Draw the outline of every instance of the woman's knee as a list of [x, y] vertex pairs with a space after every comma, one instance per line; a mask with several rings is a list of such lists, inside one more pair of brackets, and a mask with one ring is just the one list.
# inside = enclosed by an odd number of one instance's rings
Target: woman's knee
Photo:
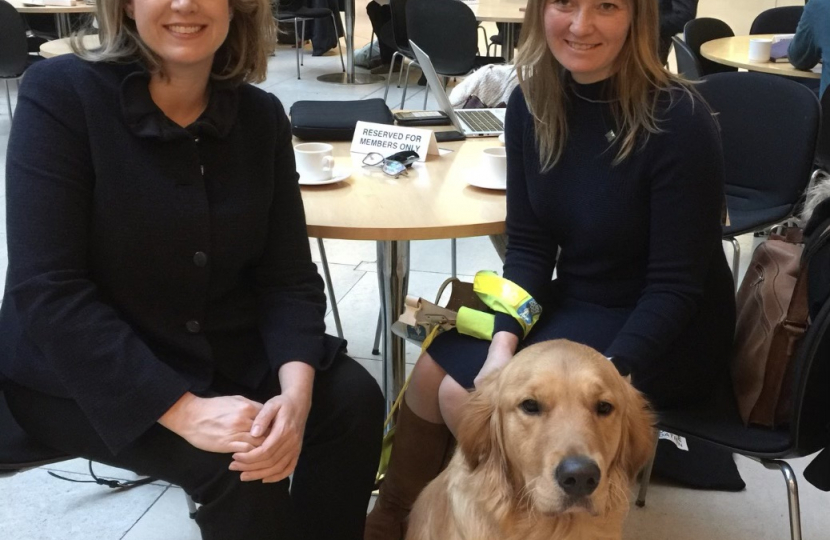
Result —
[[383, 395], [377, 382], [365, 368], [352, 358], [344, 354], [328, 370], [317, 374], [312, 405], [312, 413], [317, 413], [317, 417], [349, 424], [365, 424], [369, 426], [382, 425], [385, 406]]
[[442, 381], [446, 375], [446, 371], [425, 351], [418, 359], [413, 369], [409, 386], [407, 392], [413, 392], [421, 396], [433, 396], [437, 397], [439, 388]]
[[469, 395], [469, 392], [451, 377], [447, 375], [441, 382], [438, 392], [438, 397], [439, 405], [443, 419], [454, 434], [460, 418], [461, 410]]
[[442, 422], [438, 399], [438, 393], [441, 382], [446, 375], [442, 367], [435, 362], [429, 354], [423, 353], [416, 363], [406, 393], [406, 403], [411, 410], [421, 418], [434, 423]]

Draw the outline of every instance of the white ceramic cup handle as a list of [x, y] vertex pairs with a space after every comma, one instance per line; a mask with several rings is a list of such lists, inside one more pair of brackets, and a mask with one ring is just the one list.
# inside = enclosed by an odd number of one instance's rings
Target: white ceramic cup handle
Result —
[[323, 159], [323, 171], [328, 172], [332, 170], [334, 165], [334, 158], [331, 156], [324, 156]]

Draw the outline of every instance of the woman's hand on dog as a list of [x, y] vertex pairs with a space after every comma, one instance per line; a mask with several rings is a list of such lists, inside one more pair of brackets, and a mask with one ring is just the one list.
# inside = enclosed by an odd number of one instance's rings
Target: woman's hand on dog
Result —
[[480, 384], [489, 374], [499, 370], [513, 358], [518, 344], [518, 336], [509, 332], [504, 331], [495, 333], [493, 336], [486, 360], [478, 374], [474, 380], [474, 383], [477, 389]]
[[160, 418], [158, 422], [183, 438], [195, 447], [205, 451], [221, 453], [248, 452], [261, 445], [265, 441], [265, 436], [253, 437], [250, 432], [255, 419], [262, 409], [264, 405], [241, 396], [224, 396], [203, 398], [187, 392]]
[[250, 432], [252, 436], [265, 435], [265, 440], [259, 447], [246, 452], [238, 452], [233, 456], [234, 460], [229, 469], [241, 472], [241, 480], [246, 481], [261, 480], [265, 482], [276, 482], [285, 479], [294, 471], [301, 451], [304, 431], [311, 405], [311, 392], [314, 374], [313, 368], [300, 362], [292, 362], [280, 367], [280, 382], [284, 392], [266, 402], [254, 422]]

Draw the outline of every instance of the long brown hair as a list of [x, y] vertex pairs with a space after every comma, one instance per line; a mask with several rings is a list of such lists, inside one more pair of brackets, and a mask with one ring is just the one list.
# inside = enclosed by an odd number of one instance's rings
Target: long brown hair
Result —
[[[226, 80], [235, 83], [265, 81], [268, 58], [276, 47], [276, 25], [269, 0], [230, 0], [231, 18], [227, 37], [215, 55], [211, 75], [213, 80]], [[127, 16], [125, 9], [128, 0], [98, 0], [97, 17], [99, 24], [100, 47], [88, 48], [83, 43], [83, 32], [74, 35], [71, 44], [74, 52], [82, 58], [92, 61], [127, 62], [141, 60], [152, 73], [163, 72], [161, 60], [142, 40], [132, 19]]]
[[[618, 164], [633, 152], [643, 134], [659, 132], [656, 115], [658, 91], [677, 84], [691, 91], [689, 83], [667, 71], [658, 59], [658, 13], [656, 0], [624, 0], [631, 10], [631, 22], [626, 40], [615, 61], [614, 72], [610, 81], [610, 94], [614, 96], [613, 113], [620, 132], [617, 141], [619, 145], [614, 164]], [[541, 157], [542, 170], [548, 170], [556, 164], [563, 152], [568, 132], [565, 110], [565, 86], [568, 74], [566, 69], [556, 60], [547, 43], [544, 20], [544, 12], [550, 0], [529, 0], [515, 63], [518, 76], [529, 110], [533, 116], [538, 149]]]

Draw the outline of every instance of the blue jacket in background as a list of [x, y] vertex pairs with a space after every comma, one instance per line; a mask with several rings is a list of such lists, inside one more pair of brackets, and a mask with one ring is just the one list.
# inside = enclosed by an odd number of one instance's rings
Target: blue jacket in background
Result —
[[821, 96], [830, 82], [830, 0], [811, 0], [805, 7], [804, 12], [800, 21], [793, 42], [789, 45], [788, 56], [792, 65], [800, 69], [812, 69], [817, 63], [822, 62], [822, 72], [819, 95]]

